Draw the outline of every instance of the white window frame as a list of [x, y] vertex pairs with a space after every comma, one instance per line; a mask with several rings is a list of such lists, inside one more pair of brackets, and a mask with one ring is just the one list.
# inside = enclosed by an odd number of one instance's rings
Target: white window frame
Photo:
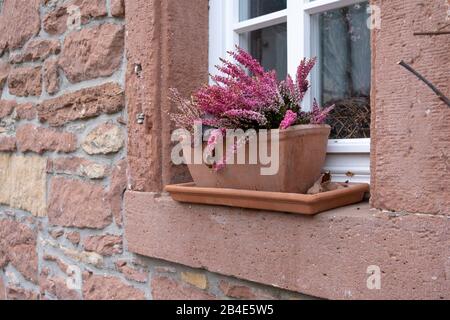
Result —
[[[311, 43], [311, 34], [315, 32], [316, 27], [311, 15], [363, 2], [367, 0], [318, 0], [310, 2], [306, 0], [287, 0], [287, 9], [239, 22], [239, 0], [210, 0], [209, 65], [209, 74], [216, 74], [215, 66], [219, 63], [219, 57], [227, 57], [227, 51], [233, 50], [236, 44], [239, 44], [239, 35], [248, 32], [283, 23], [287, 23], [287, 47], [288, 57], [287, 62], [289, 74], [294, 75], [301, 58], [314, 56], [314, 49]], [[341, 139], [337, 140], [329, 140], [327, 161], [324, 169], [332, 172], [335, 181], [365, 182], [370, 184], [370, 139]], [[318, 96], [319, 88], [318, 76], [313, 76], [312, 88], [305, 97], [305, 110], [311, 106], [313, 97]]]

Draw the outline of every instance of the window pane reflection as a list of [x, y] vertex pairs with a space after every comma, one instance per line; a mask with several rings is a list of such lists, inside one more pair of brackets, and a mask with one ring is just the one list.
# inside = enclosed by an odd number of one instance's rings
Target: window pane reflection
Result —
[[333, 128], [332, 138], [370, 138], [370, 105], [371, 65], [370, 32], [366, 22], [369, 17], [366, 8], [368, 2], [322, 13], [318, 15], [319, 31], [319, 55], [320, 73], [321, 101], [323, 105], [335, 104], [336, 108], [331, 115], [330, 124]]
[[261, 62], [262, 66], [267, 70], [276, 70], [280, 80], [285, 78], [287, 74], [287, 27], [286, 23], [281, 24], [258, 30], [242, 34], [240, 40], [240, 46], [245, 49]]
[[[263, 15], [271, 13], [282, 10], [287, 8], [286, 4], [286, 0], [240, 0], [239, 7], [240, 22], [241, 21], [257, 17]], [[231, 1], [233, 0], [226, 0]]]

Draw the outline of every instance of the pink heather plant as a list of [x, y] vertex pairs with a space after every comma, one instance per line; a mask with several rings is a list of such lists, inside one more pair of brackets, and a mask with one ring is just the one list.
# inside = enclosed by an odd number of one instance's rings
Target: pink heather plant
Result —
[[193, 96], [197, 108], [205, 114], [209, 115], [209, 119], [206, 120], [206, 124], [214, 127], [235, 128], [263, 128], [267, 127], [268, 121], [265, 115], [271, 111], [278, 111], [275, 109], [279, 106], [278, 85], [275, 71], [265, 72], [259, 62], [241, 48], [237, 48], [237, 52], [231, 52], [229, 53], [237, 63], [233, 63], [221, 58], [222, 66], [216, 66], [223, 75], [212, 76], [215, 85], [206, 86], [197, 91]]
[[307, 79], [316, 62], [316, 59], [303, 59], [298, 68], [295, 81], [288, 75], [285, 81], [278, 82], [275, 70], [266, 72], [259, 62], [241, 48], [237, 47], [235, 52], [228, 52], [235, 62], [221, 59], [222, 65], [215, 67], [220, 71], [219, 75], [212, 76], [213, 85], [206, 85], [194, 93], [191, 100], [182, 99], [176, 90], [172, 90], [172, 99], [178, 107], [179, 113], [170, 115], [177, 126], [191, 129], [194, 122], [200, 120], [202, 124], [210, 127], [224, 129], [286, 129], [291, 126], [299, 124], [320, 124], [325, 123], [327, 116], [333, 107], [321, 109], [315, 101], [311, 112], [302, 112], [301, 104], [305, 95], [309, 88], [309, 83]]
[[[236, 47], [236, 51], [228, 53], [235, 62], [221, 59], [222, 65], [216, 67], [222, 74], [212, 76], [213, 85], [206, 85], [195, 92], [190, 100], [183, 99], [176, 90], [172, 89], [172, 101], [177, 105], [179, 113], [171, 114], [172, 119], [178, 127], [182, 127], [192, 131], [194, 123], [201, 121], [202, 125], [218, 129], [214, 131], [208, 143], [208, 150], [213, 151], [216, 144], [216, 136], [219, 132], [223, 133], [227, 129], [279, 129], [284, 130], [292, 126], [300, 124], [323, 124], [334, 106], [322, 109], [315, 100], [311, 111], [307, 112], [302, 111], [302, 102], [310, 86], [307, 78], [315, 65], [316, 59], [303, 59], [298, 67], [295, 81], [288, 75], [284, 81], [278, 82], [276, 71], [265, 71], [259, 62], [241, 48]], [[226, 159], [212, 166], [217, 170], [225, 167]]]
[[293, 112], [292, 110], [288, 110], [286, 113], [284, 118], [280, 125], [280, 129], [282, 129], [284, 130], [290, 127], [297, 121], [298, 117], [297, 113]]

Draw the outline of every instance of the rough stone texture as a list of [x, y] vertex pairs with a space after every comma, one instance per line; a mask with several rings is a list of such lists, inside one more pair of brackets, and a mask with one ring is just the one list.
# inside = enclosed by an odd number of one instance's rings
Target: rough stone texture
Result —
[[111, 83], [84, 89], [45, 101], [38, 106], [38, 116], [41, 122], [47, 122], [52, 126], [61, 126], [68, 122], [76, 120], [91, 118], [100, 115], [104, 113], [109, 114], [115, 113], [123, 109], [125, 104], [124, 99], [124, 93], [119, 84]]
[[120, 160], [114, 168], [112, 172], [111, 177], [110, 188], [108, 194], [108, 199], [115, 222], [118, 226], [122, 226], [123, 219], [122, 216], [122, 210], [123, 196], [125, 191], [127, 187], [127, 165], [125, 160]]
[[[126, 94], [128, 110], [128, 119], [135, 120], [138, 114], [144, 113], [145, 121], [142, 125], [130, 120], [128, 127], [128, 159], [131, 189], [137, 191], [161, 191], [163, 186], [171, 182], [185, 181], [190, 178], [185, 168], [172, 166], [170, 159], [171, 145], [170, 141], [171, 125], [167, 113], [172, 107], [167, 98], [170, 87], [176, 87], [187, 97], [193, 90], [208, 82], [208, 2], [203, 0], [195, 1], [186, 1], [126, 0], [127, 58]], [[188, 56], [190, 63], [185, 63]], [[153, 45], [160, 41], [160, 45]]]
[[42, 127], [39, 127], [29, 124], [21, 126], [17, 130], [17, 142], [18, 148], [21, 152], [25, 152], [29, 151], [41, 154], [47, 151], [54, 151], [62, 153], [69, 153], [75, 151], [77, 148], [77, 138], [74, 134], [66, 132], [62, 132]]
[[13, 156], [0, 154], [0, 203], [8, 205], [14, 208], [26, 210], [37, 216], [44, 216], [46, 212], [46, 161], [44, 158], [32, 156]]
[[42, 91], [42, 86], [41, 67], [39, 66], [37, 67], [23, 67], [11, 69], [8, 80], [8, 84], [9, 92], [13, 95], [20, 97], [35, 96], [40, 96]]
[[13, 117], [5, 117], [7, 118], [0, 119], [0, 134], [3, 136], [10, 136], [14, 135], [16, 127], [16, 124], [14, 119], [11, 118]]
[[122, 245], [123, 240], [121, 236], [107, 235], [100, 236], [92, 236], [87, 238], [84, 242], [84, 247], [86, 251], [91, 252], [95, 252], [103, 256], [110, 256], [122, 253], [123, 250]]
[[69, 240], [72, 244], [77, 245], [80, 243], [81, 239], [80, 233], [75, 231], [76, 232], [71, 232], [66, 235], [67, 240]]
[[60, 229], [55, 229], [50, 231], [50, 234], [52, 238], [57, 239], [63, 236], [64, 234], [64, 230]]
[[124, 30], [123, 26], [112, 24], [103, 24], [101, 25], [71, 33], [65, 38], [63, 52], [59, 62], [66, 75], [70, 82], [74, 83], [99, 77], [104, 77], [112, 75], [118, 68], [121, 64], [124, 47]]
[[58, 177], [52, 179], [50, 185], [48, 214], [50, 223], [59, 226], [84, 228], [101, 229], [109, 225], [112, 221], [110, 210], [106, 200], [105, 193], [101, 185]]
[[388, 1], [375, 0], [374, 4], [380, 6], [381, 12], [382, 28], [373, 32], [373, 37], [372, 122], [371, 202], [374, 207], [396, 211], [439, 214], [450, 214], [450, 177], [448, 173], [450, 169], [450, 109], [423, 83], [414, 76], [396, 64], [399, 60], [404, 59], [442, 91], [448, 95], [450, 91], [450, 42], [448, 36], [424, 37], [413, 36], [413, 32], [438, 30], [448, 24], [447, 6], [446, 1], [426, 1], [414, 0], [405, 2], [400, 0]]
[[114, 17], [124, 17], [125, 15], [125, 5], [124, 0], [111, 0], [111, 15]]
[[144, 292], [129, 285], [125, 283], [121, 280], [115, 277], [106, 277], [95, 275], [85, 275], [83, 285], [83, 295], [86, 300], [145, 300], [145, 296]]
[[82, 147], [85, 152], [90, 155], [108, 154], [115, 153], [119, 151], [123, 148], [125, 139], [123, 132], [119, 126], [109, 123], [104, 123], [96, 128], [91, 132], [87, 136], [82, 144]]
[[120, 261], [116, 262], [116, 266], [119, 271], [124, 275], [127, 280], [133, 281], [141, 283], [146, 283], [148, 278], [148, 273], [137, 270], [133, 267], [129, 266], [128, 262], [124, 261]]
[[67, 29], [67, 27], [69, 16], [68, 12], [66, 7], [58, 7], [51, 12], [46, 15], [43, 20], [43, 29], [51, 35], [55, 35], [64, 33]]
[[[104, 262], [103, 257], [95, 253], [91, 252], [81, 251], [74, 249], [68, 248], [48, 239], [43, 242], [44, 245], [49, 245], [59, 250], [67, 257], [75, 261], [80, 264], [86, 264], [94, 266], [98, 268], [104, 268]], [[61, 269], [64, 273], [67, 269], [67, 268]], [[59, 262], [58, 266], [62, 267]], [[57, 260], [58, 262], [62, 260]]]
[[11, 68], [9, 64], [5, 63], [0, 61], [0, 93], [3, 88], [5, 84], [9, 74], [10, 68]]
[[16, 106], [15, 110], [16, 112], [15, 119], [20, 120], [31, 120], [35, 119], [37, 115], [37, 111], [35, 106], [31, 103], [24, 103], [26, 104], [21, 104]]
[[37, 283], [38, 279], [38, 258], [36, 250], [36, 232], [25, 225], [15, 221], [7, 220], [0, 220], [0, 267], [5, 265], [9, 262], [28, 280]]
[[64, 278], [58, 277], [54, 277], [43, 275], [41, 275], [40, 280], [40, 287], [43, 292], [47, 295], [49, 294], [53, 297], [57, 298], [59, 300], [81, 300], [81, 295], [77, 291], [69, 289]]
[[226, 281], [221, 281], [219, 286], [223, 293], [227, 296], [232, 298], [241, 299], [254, 299], [255, 295], [253, 294], [252, 289], [246, 286], [238, 285], [234, 285]]
[[49, 59], [45, 61], [43, 71], [43, 77], [44, 85], [46, 92], [50, 94], [51, 95], [55, 94], [59, 91], [60, 87], [60, 79], [58, 69], [58, 61], [55, 57], [54, 59]]
[[[127, 248], [135, 253], [237, 277], [323, 298], [337, 299], [431, 299], [450, 298], [450, 282], [446, 275], [446, 265], [448, 261], [450, 240], [449, 221], [446, 217], [411, 215], [392, 217], [376, 210], [370, 211], [367, 205], [351, 206], [312, 217], [231, 208], [177, 204], [169, 197], [128, 191], [125, 198]], [[369, 290], [366, 285], [367, 268], [372, 265], [380, 266], [382, 273], [382, 290]]]
[[213, 295], [206, 292], [197, 288], [190, 286], [184, 285], [170, 278], [161, 276], [156, 276], [151, 280], [152, 295], [153, 299], [158, 300], [214, 300], [215, 298]]
[[22, 52], [11, 55], [10, 59], [10, 63], [17, 64], [26, 62], [43, 61], [51, 55], [59, 54], [61, 50], [60, 44], [58, 40], [40, 39], [34, 39], [28, 42]]
[[8, 116], [12, 114], [16, 106], [17, 105], [15, 101], [7, 100], [0, 100], [0, 119], [1, 119]]
[[14, 286], [11, 286], [6, 289], [7, 300], [39, 300], [40, 298], [40, 294], [33, 291], [24, 289], [23, 288]]
[[75, 6], [79, 8], [81, 15], [81, 23], [84, 24], [88, 23], [92, 18], [96, 18], [103, 17], [107, 15], [106, 4], [105, 0], [75, 0], [66, 2], [60, 6], [57, 7], [46, 15], [43, 19], [43, 27], [46, 32], [52, 35], [62, 34], [67, 30], [67, 26], [72, 20], [67, 9], [72, 6]]
[[[69, 266], [60, 259], [59, 258], [48, 254], [44, 254], [42, 258], [43, 258], [44, 261], [48, 261], [56, 263], [56, 264], [62, 273], [66, 274], [68, 273]], [[40, 276], [47, 276], [50, 274], [46, 268], [42, 268], [44, 269], [42, 270]]]
[[5, 136], [7, 137], [0, 137], [0, 152], [14, 152], [16, 149], [16, 141], [15, 137], [11, 137]]
[[201, 273], [191, 272], [182, 272], [181, 275], [181, 280], [186, 283], [194, 286], [198, 288], [203, 290], [207, 289], [208, 285], [208, 281], [206, 276], [205, 275]]
[[[277, 299], [277, 297], [266, 292], [252, 288], [247, 285], [237, 284], [223, 280], [219, 282], [219, 287], [225, 296], [236, 299], [255, 300], [272, 300]], [[298, 297], [299, 299], [303, 297]], [[294, 297], [292, 298], [298, 298]]]
[[40, 27], [39, 6], [41, 0], [28, 0], [24, 6], [22, 1], [12, 0], [4, 0], [3, 3], [0, 15], [0, 57], [5, 50], [6, 49], [17, 49], [23, 46], [30, 38], [39, 33]]
[[6, 290], [2, 279], [0, 277], [0, 301], [5, 300], [6, 298]]
[[90, 179], [102, 179], [107, 175], [108, 171], [108, 167], [104, 165], [82, 158], [76, 157], [69, 157], [67, 158], [60, 158], [52, 160], [49, 160], [47, 168], [48, 173], [64, 174], [71, 175], [76, 175], [82, 177], [86, 177]]

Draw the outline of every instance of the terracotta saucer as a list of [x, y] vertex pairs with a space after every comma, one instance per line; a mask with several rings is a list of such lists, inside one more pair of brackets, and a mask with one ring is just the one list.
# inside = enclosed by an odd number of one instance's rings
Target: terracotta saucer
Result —
[[365, 193], [369, 191], [369, 184], [345, 184], [345, 188], [313, 195], [258, 191], [216, 188], [204, 188], [196, 187], [194, 183], [184, 183], [186, 184], [168, 185], [165, 189], [175, 201], [189, 203], [213, 205], [265, 210], [299, 214], [312, 215], [332, 209], [360, 202], [364, 200]]

